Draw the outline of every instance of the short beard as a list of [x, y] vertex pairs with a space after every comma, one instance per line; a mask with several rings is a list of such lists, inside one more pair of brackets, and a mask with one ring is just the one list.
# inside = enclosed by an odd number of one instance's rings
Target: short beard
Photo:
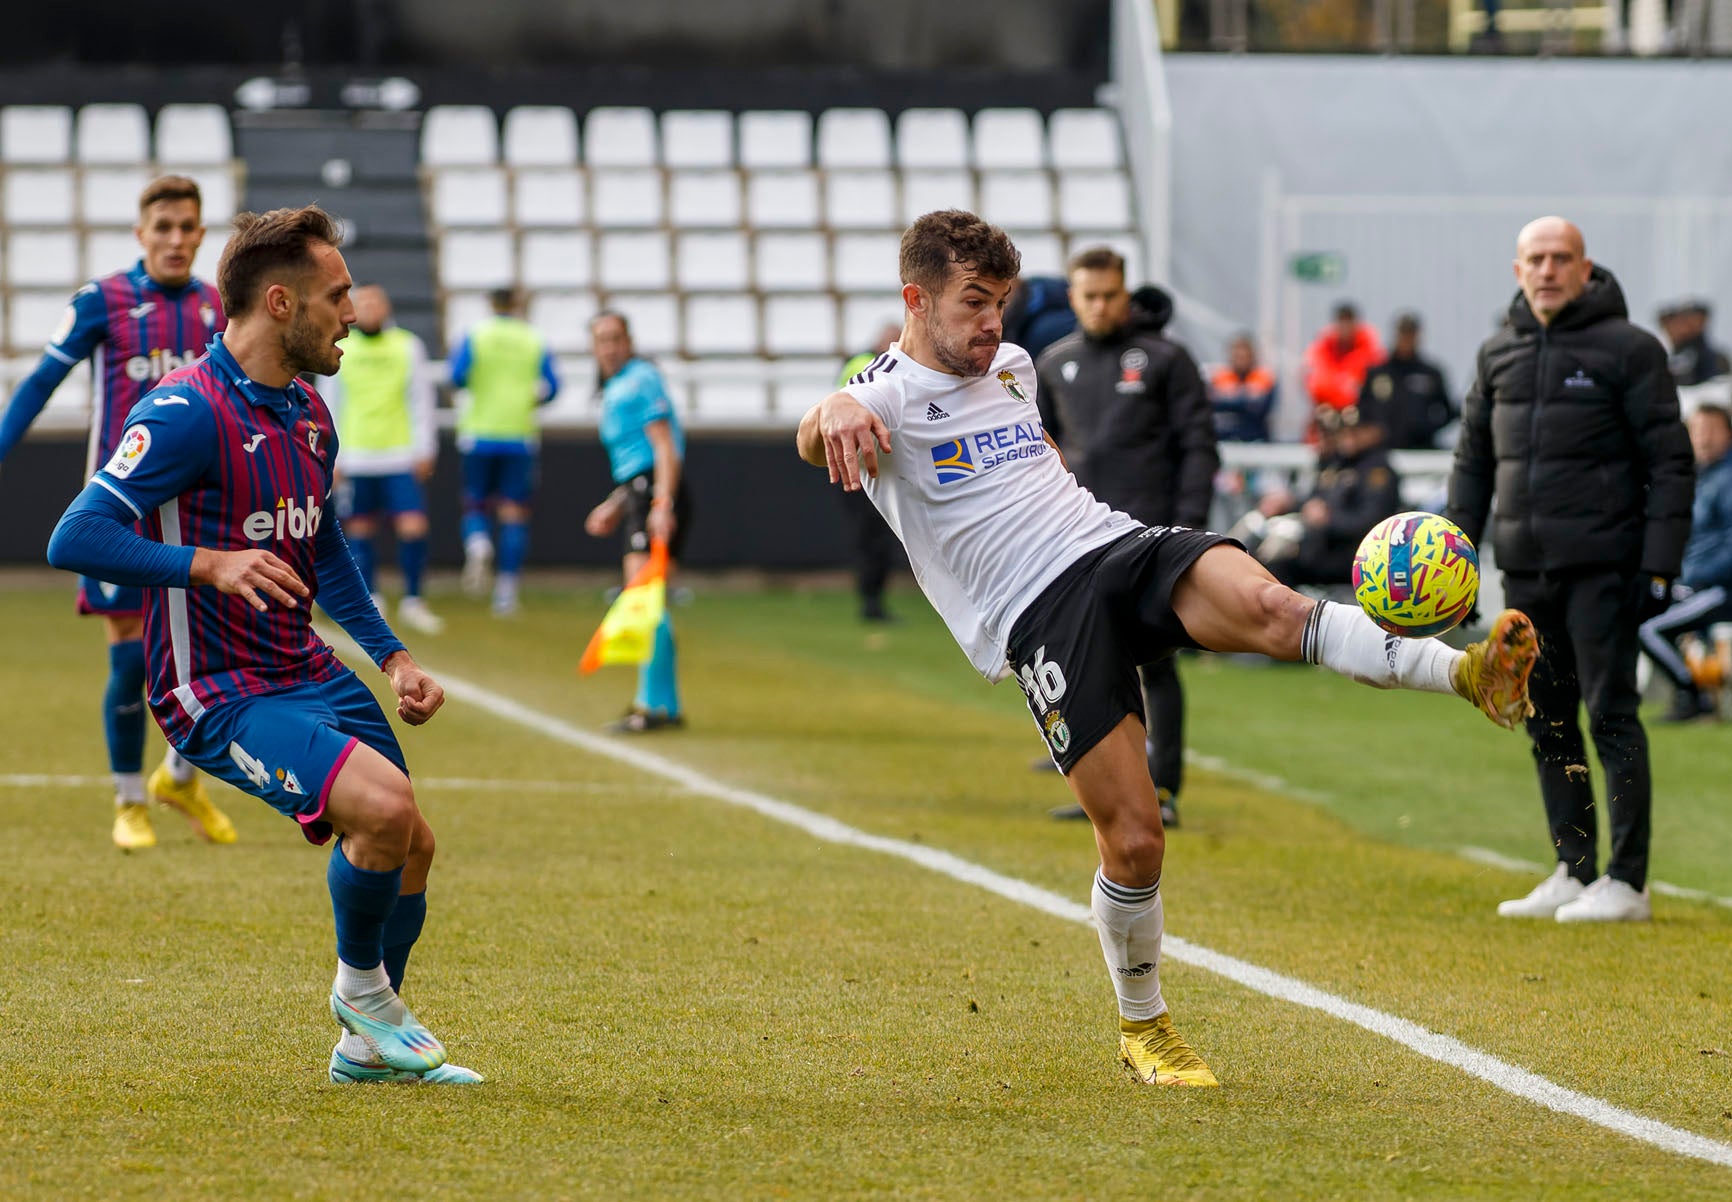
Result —
[[991, 363], [989, 359], [987, 368], [976, 368], [969, 358], [969, 351], [973, 348], [964, 343], [960, 349], [944, 340], [935, 321], [927, 320], [927, 331], [934, 357], [948, 371], [966, 378], [984, 376]]
[[321, 336], [305, 318], [304, 311], [297, 314], [286, 334], [282, 345], [283, 367], [295, 376], [307, 373], [329, 376], [336, 373], [340, 364], [340, 356], [335, 346]]

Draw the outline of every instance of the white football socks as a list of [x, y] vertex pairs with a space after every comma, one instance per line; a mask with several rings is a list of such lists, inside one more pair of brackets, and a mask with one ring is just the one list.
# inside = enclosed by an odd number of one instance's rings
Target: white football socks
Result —
[[190, 782], [196, 774], [196, 769], [175, 748], [170, 747], [165, 758], [165, 763], [174, 782], [179, 785], [184, 785]]
[[1125, 1019], [1144, 1020], [1155, 1018], [1168, 1009], [1161, 992], [1159, 977], [1160, 946], [1164, 927], [1164, 910], [1158, 883], [1145, 889], [1117, 885], [1097, 870], [1091, 894], [1091, 909], [1103, 953], [1117, 996], [1120, 1013]]
[[114, 772], [113, 776], [116, 806], [143, 804], [145, 800], [144, 780], [142, 774], [135, 772], [130, 773]]
[[371, 969], [359, 969], [339, 959], [333, 988], [339, 996], [371, 1015], [395, 1023], [401, 1023], [403, 1007], [390, 985], [388, 973], [382, 962]]
[[1301, 645], [1303, 658], [1356, 681], [1382, 689], [1400, 688], [1448, 694], [1453, 693], [1452, 669], [1464, 654], [1433, 638], [1409, 638], [1386, 633], [1357, 607], [1321, 600], [1306, 622]]

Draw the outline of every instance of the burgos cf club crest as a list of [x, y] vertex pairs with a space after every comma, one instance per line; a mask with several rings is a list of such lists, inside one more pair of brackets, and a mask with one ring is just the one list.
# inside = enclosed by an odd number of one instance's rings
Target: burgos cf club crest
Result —
[[931, 453], [939, 483], [946, 484], [968, 479], [976, 473], [976, 466], [965, 440], [960, 438], [931, 447]]
[[1071, 733], [1062, 713], [1055, 709], [1051, 709], [1042, 718], [1043, 734], [1055, 753], [1061, 756], [1065, 753], [1071, 741]]
[[1014, 400], [1026, 403], [1029, 399], [1022, 389], [1016, 375], [1008, 369], [998, 373], [996, 378]]

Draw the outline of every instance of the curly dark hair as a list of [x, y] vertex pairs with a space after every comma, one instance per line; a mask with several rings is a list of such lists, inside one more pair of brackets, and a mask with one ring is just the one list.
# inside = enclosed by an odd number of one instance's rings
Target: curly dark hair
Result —
[[918, 218], [904, 231], [899, 254], [900, 279], [935, 293], [942, 291], [953, 263], [992, 280], [1013, 281], [1021, 271], [1021, 255], [1004, 231], [967, 211], [952, 209], [930, 212]]
[[248, 313], [270, 283], [287, 282], [289, 276], [297, 278], [314, 269], [313, 248], [319, 244], [339, 246], [342, 238], [333, 216], [314, 204], [296, 209], [277, 209], [261, 214], [243, 212], [233, 218], [233, 233], [219, 260], [216, 280], [224, 311], [230, 320]]

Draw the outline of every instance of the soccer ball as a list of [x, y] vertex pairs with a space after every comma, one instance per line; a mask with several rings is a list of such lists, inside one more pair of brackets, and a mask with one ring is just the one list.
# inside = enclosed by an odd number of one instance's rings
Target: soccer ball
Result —
[[1381, 629], [1400, 636], [1424, 637], [1440, 634], [1461, 623], [1475, 603], [1479, 584], [1478, 555], [1471, 542], [1455, 524], [1436, 514], [1411, 510], [1384, 519], [1364, 537], [1355, 556], [1352, 577], [1355, 596], [1364, 611]]

